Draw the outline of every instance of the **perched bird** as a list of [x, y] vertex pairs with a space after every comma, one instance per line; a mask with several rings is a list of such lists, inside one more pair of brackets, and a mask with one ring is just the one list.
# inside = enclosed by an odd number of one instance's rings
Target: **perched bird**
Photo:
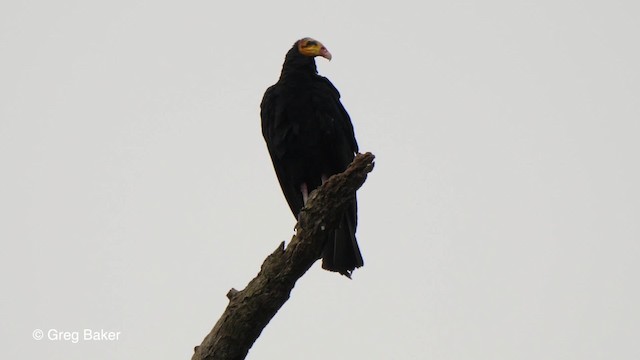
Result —
[[[285, 197], [296, 219], [306, 203], [308, 194], [327, 180], [330, 176], [344, 171], [351, 162], [358, 151], [358, 147], [349, 115], [341, 103], [339, 92], [327, 78], [318, 75], [314, 57], [321, 56], [331, 61], [332, 55], [322, 43], [310, 38], [304, 38], [295, 42], [286, 55], [280, 77], [277, 83], [266, 90], [261, 105], [261, 120], [262, 132], [280, 184]], [[328, 230], [327, 240], [323, 253], [322, 268], [350, 277], [354, 269], [363, 266], [363, 260], [355, 236], [357, 221], [357, 205], [355, 193], [352, 200], [348, 205], [337, 228]]]

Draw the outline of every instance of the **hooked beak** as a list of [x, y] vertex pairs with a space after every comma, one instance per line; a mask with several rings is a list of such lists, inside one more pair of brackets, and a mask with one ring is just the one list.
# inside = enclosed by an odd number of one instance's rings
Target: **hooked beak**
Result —
[[327, 47], [322, 46], [322, 47], [320, 50], [319, 55], [325, 58], [330, 61], [331, 61], [332, 57], [331, 53], [325, 48]]

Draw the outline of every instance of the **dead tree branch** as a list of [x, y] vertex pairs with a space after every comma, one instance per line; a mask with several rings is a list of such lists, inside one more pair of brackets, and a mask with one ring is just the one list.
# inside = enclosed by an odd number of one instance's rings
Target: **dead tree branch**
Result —
[[368, 173], [372, 171], [375, 157], [371, 153], [359, 154], [344, 172], [333, 176], [309, 197], [306, 207], [302, 210], [296, 233], [286, 248], [283, 241], [275, 251], [265, 259], [257, 276], [242, 290], [231, 289], [227, 295], [230, 301], [224, 312], [211, 331], [204, 339], [201, 345], [195, 347], [192, 360], [239, 360], [245, 358], [250, 348], [271, 319], [287, 300], [296, 282], [321, 256], [327, 229], [336, 226], [342, 211], [355, 192], [363, 185]]

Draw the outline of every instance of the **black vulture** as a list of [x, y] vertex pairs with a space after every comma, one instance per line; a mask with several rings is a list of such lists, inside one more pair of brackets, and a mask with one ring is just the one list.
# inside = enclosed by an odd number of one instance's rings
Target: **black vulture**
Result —
[[[266, 90], [261, 105], [261, 118], [262, 132], [282, 190], [291, 210], [296, 218], [306, 202], [309, 193], [318, 187], [332, 175], [343, 172], [352, 161], [358, 149], [350, 117], [340, 101], [340, 94], [330, 81], [317, 73], [315, 57], [320, 56], [330, 60], [332, 56], [323, 44], [311, 38], [304, 38], [295, 42], [286, 55], [278, 82]], [[336, 229], [327, 229], [327, 240], [323, 253], [322, 268], [350, 277], [354, 269], [363, 266], [363, 260], [355, 236], [357, 221], [357, 205], [355, 193], [352, 200], [348, 205]]]

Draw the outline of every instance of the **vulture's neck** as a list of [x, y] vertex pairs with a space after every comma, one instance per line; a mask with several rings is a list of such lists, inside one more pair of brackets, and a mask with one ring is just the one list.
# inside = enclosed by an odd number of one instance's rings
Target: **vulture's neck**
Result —
[[298, 53], [297, 49], [293, 48], [286, 56], [282, 69], [280, 79], [301, 78], [309, 78], [317, 76], [317, 67], [314, 58], [305, 56]]

